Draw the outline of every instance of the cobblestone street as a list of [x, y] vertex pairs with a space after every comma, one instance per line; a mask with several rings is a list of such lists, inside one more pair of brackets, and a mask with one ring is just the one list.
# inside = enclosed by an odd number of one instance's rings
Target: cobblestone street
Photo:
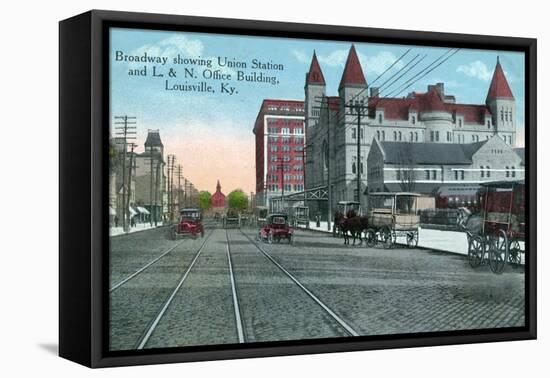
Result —
[[473, 270], [464, 256], [421, 249], [396, 248], [390, 249], [345, 246], [342, 239], [335, 239], [328, 235], [297, 230], [294, 244], [269, 244], [255, 241], [256, 229], [225, 229], [209, 227], [203, 238], [188, 238], [172, 241], [166, 237], [166, 229], [160, 228], [111, 238], [110, 307], [110, 346], [112, 350], [120, 350], [229, 343], [339, 337], [353, 335], [374, 335], [523, 326], [524, 322], [524, 269], [507, 267], [502, 275], [493, 274], [486, 265]]

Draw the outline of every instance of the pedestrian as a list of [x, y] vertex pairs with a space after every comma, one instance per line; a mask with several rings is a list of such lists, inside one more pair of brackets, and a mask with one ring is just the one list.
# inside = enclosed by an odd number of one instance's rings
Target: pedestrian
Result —
[[119, 223], [118, 216], [115, 215], [114, 219], [115, 225], [115, 227], [118, 227], [118, 221]]

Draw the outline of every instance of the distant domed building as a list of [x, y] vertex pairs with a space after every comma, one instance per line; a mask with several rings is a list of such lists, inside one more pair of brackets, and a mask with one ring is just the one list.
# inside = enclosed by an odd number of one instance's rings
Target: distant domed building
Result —
[[225, 196], [221, 191], [221, 186], [219, 181], [218, 179], [216, 187], [216, 191], [211, 197], [211, 201], [212, 211], [215, 213], [221, 213], [224, 211], [226, 202], [225, 201]]

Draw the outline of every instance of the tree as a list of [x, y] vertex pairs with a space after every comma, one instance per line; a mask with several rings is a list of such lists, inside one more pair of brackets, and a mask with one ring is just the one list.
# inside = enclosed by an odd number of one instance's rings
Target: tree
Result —
[[227, 199], [228, 197], [228, 205], [230, 209], [242, 210], [246, 210], [248, 207], [248, 198], [246, 194], [241, 189], [237, 189], [228, 194]]
[[202, 210], [207, 210], [211, 208], [211, 200], [212, 194], [208, 191], [200, 191], [199, 196], [199, 205]]

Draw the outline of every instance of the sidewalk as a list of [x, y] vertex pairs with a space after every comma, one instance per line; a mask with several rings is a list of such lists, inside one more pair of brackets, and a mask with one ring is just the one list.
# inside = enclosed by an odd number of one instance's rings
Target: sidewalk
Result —
[[[128, 233], [132, 233], [149, 229], [162, 226], [161, 222], [156, 226], [153, 224], [151, 227], [150, 223], [139, 223], [132, 227], [131, 227]], [[110, 236], [115, 236], [124, 234], [123, 228], [121, 227], [110, 227]]]
[[[466, 233], [457, 231], [439, 230], [419, 228], [419, 239], [418, 246], [429, 249], [439, 250], [462, 255], [468, 255], [468, 243]], [[316, 227], [316, 222], [310, 222], [310, 230], [314, 230], [316, 231], [330, 233], [327, 229], [327, 222], [321, 222], [320, 227]], [[397, 243], [402, 244], [406, 244], [405, 237], [397, 237]], [[521, 247], [524, 248], [524, 243], [520, 242]]]

